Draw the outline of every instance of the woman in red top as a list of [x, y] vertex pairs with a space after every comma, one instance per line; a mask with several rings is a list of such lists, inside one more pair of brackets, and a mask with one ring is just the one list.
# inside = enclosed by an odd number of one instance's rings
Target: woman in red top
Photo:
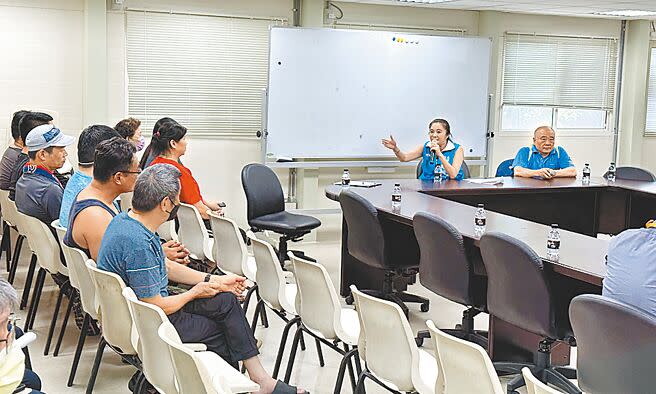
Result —
[[189, 169], [182, 165], [179, 159], [186, 153], [187, 143], [186, 137], [187, 129], [176, 122], [166, 122], [154, 132], [151, 140], [150, 147], [152, 154], [156, 156], [150, 165], [159, 164], [169, 164], [175, 166], [181, 173], [180, 181], [181, 185], [180, 200], [181, 202], [192, 205], [197, 208], [201, 216], [205, 221], [209, 222], [208, 210], [221, 214], [222, 210], [218, 202], [205, 200], [201, 195], [199, 186]]

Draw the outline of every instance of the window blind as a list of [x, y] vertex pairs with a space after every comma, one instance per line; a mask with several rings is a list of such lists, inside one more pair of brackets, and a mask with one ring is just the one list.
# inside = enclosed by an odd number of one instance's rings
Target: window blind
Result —
[[656, 135], [656, 47], [652, 47], [651, 50], [648, 87], [647, 100], [647, 108], [646, 125], [645, 134], [652, 135]]
[[141, 119], [144, 132], [150, 132], [157, 119], [166, 116], [172, 117], [189, 129], [193, 135], [254, 136], [261, 126], [262, 91], [267, 85], [269, 41], [269, 29], [271, 25], [284, 24], [284, 20], [180, 14], [145, 11], [126, 11], [126, 48], [128, 83], [128, 111], [130, 116]]
[[618, 44], [615, 38], [586, 38], [506, 33], [504, 43], [503, 104], [522, 105], [533, 105], [572, 108], [597, 109], [609, 110], [613, 108], [615, 91]]

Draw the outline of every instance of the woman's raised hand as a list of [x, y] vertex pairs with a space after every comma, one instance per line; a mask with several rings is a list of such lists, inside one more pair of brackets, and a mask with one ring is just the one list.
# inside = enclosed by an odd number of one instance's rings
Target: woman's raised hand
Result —
[[397, 148], [397, 144], [392, 135], [390, 135], [390, 139], [385, 139], [384, 137], [381, 141], [383, 145], [387, 148], [392, 150], [396, 150]]

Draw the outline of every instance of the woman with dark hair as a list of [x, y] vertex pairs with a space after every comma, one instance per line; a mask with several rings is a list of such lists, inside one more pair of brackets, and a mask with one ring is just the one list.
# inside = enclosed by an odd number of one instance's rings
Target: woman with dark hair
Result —
[[127, 140], [134, 145], [137, 151], [143, 150], [145, 146], [145, 139], [142, 134], [140, 129], [141, 121], [133, 117], [129, 117], [118, 122], [114, 128], [123, 138]]
[[[142, 170], [151, 165], [152, 162], [158, 154], [153, 152], [153, 143], [151, 138], [151, 143], [147, 146], [142, 156], [140, 161], [139, 166]], [[153, 128], [153, 135], [158, 132], [159, 129], [165, 124], [169, 123], [173, 123], [178, 124], [175, 120], [169, 117], [163, 117], [156, 122]]]
[[435, 169], [438, 165], [442, 166], [444, 170], [442, 174], [443, 179], [461, 180], [464, 176], [462, 165], [464, 161], [464, 149], [458, 144], [453, 141], [449, 123], [444, 119], [433, 119], [429, 124], [429, 141], [410, 151], [404, 152], [400, 150], [394, 138], [390, 135], [390, 139], [382, 139], [382, 143], [386, 148], [391, 149], [400, 161], [405, 162], [421, 158], [421, 173], [418, 179], [425, 180], [434, 180]]
[[151, 148], [151, 153], [156, 156], [150, 165], [159, 164], [169, 164], [175, 166], [182, 174], [180, 178], [181, 187], [180, 198], [181, 202], [192, 205], [197, 208], [201, 216], [209, 227], [209, 219], [208, 210], [214, 211], [220, 214], [222, 210], [218, 202], [205, 200], [201, 195], [199, 186], [189, 169], [184, 166], [180, 161], [180, 157], [186, 153], [187, 145], [186, 135], [187, 129], [176, 122], [165, 122], [153, 134], [149, 148]]

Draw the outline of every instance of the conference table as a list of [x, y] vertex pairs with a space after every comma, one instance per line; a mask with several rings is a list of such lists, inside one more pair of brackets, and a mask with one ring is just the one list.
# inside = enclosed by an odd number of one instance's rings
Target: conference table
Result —
[[[642, 227], [648, 219], [656, 218], [656, 182], [618, 180], [611, 182], [603, 178], [593, 178], [586, 184], [576, 178], [559, 178], [550, 180], [504, 177], [501, 184], [486, 184], [476, 180], [434, 182], [409, 179], [376, 181], [381, 185], [372, 188], [352, 187], [348, 188], [364, 197], [376, 207], [386, 237], [391, 243], [391, 247], [401, 251], [406, 263], [419, 263], [419, 249], [412, 227], [412, 217], [419, 212], [428, 212], [440, 217], [454, 226], [463, 235], [468, 256], [476, 261], [473, 267], [478, 274], [486, 275], [478, 247], [479, 240], [474, 231], [474, 215], [477, 204], [484, 204], [487, 214], [486, 232], [503, 232], [524, 242], [538, 253], [553, 273], [556, 294], [570, 299], [580, 294], [601, 292], [602, 279], [605, 275], [605, 260], [609, 240], [595, 237], [600, 233], [614, 235], [628, 228]], [[494, 361], [522, 360], [531, 361], [540, 337], [490, 315], [488, 352]], [[381, 289], [385, 272], [367, 266], [348, 253], [348, 227], [343, 219], [342, 225], [340, 294], [347, 297], [351, 283], [363, 289]], [[547, 234], [553, 222], [560, 226], [561, 243], [558, 262], [547, 258], [546, 247]], [[552, 362], [557, 365], [569, 364], [570, 347], [563, 342], [552, 348]], [[395, 182], [401, 185], [402, 202], [400, 208], [392, 208], [391, 195]], [[328, 198], [337, 201], [344, 187], [337, 185], [326, 187], [325, 193]], [[396, 289], [404, 289], [408, 283], [395, 283]]]

